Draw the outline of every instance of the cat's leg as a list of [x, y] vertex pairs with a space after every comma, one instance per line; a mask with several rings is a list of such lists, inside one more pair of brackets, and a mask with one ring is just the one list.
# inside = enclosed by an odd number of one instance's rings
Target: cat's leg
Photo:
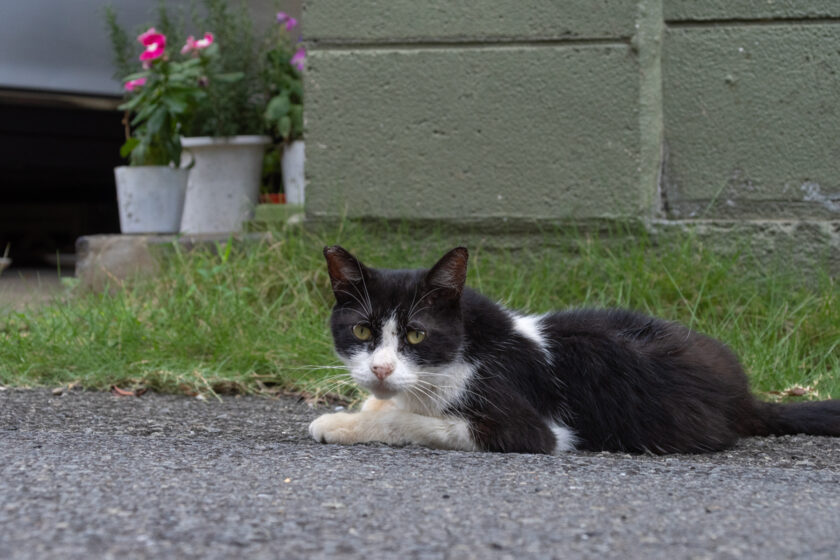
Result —
[[379, 411], [395, 409], [397, 407], [394, 399], [380, 399], [374, 396], [369, 396], [362, 405], [361, 411]]
[[379, 442], [394, 445], [416, 444], [434, 448], [456, 450], [476, 450], [477, 446], [472, 436], [470, 427], [467, 421], [456, 417], [436, 417], [424, 416], [396, 409], [371, 410], [354, 413], [336, 413], [323, 415], [310, 424], [309, 432], [316, 441], [327, 443], [352, 444], [366, 442]]

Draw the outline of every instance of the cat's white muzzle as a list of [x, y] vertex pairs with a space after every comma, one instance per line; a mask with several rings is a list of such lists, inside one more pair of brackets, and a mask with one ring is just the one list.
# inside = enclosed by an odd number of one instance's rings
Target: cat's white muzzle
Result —
[[412, 372], [411, 365], [407, 363], [397, 355], [387, 356], [389, 367], [391, 373], [381, 379], [374, 373], [374, 368], [381, 364], [382, 355], [377, 352], [370, 353], [363, 352], [344, 360], [350, 372], [352, 378], [358, 385], [367, 390], [379, 399], [388, 399], [411, 388], [417, 382], [417, 375]]

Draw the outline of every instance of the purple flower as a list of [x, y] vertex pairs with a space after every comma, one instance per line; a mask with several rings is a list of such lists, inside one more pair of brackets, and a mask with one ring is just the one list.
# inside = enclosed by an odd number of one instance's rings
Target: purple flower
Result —
[[294, 54], [289, 61], [291, 65], [295, 67], [300, 71], [304, 71], [306, 53], [305, 48], [301, 47]]
[[280, 24], [285, 24], [286, 30], [290, 31], [296, 27], [297, 27], [298, 23], [297, 19], [284, 12], [278, 12], [277, 17], [277, 22]]

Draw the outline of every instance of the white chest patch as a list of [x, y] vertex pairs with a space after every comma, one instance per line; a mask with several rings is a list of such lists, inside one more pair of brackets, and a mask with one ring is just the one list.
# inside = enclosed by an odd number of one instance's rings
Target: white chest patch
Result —
[[442, 414], [445, 409], [456, 403], [464, 397], [467, 383], [475, 374], [476, 369], [474, 365], [459, 360], [445, 366], [435, 367], [428, 366], [415, 370], [417, 378], [416, 389], [397, 396], [401, 408], [420, 414], [435, 416]]

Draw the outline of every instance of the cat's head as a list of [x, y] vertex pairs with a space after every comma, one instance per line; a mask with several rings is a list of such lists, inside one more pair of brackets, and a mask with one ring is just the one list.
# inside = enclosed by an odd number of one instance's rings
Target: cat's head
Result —
[[334, 246], [323, 249], [336, 302], [331, 316], [331, 327], [337, 353], [347, 366], [354, 381], [380, 398], [389, 398], [402, 393], [418, 396], [452, 384], [446, 373], [448, 367], [460, 360], [463, 338], [463, 327], [460, 302], [466, 278], [468, 251], [462, 247], [451, 250], [429, 270], [394, 270], [369, 268], [340, 246]]

